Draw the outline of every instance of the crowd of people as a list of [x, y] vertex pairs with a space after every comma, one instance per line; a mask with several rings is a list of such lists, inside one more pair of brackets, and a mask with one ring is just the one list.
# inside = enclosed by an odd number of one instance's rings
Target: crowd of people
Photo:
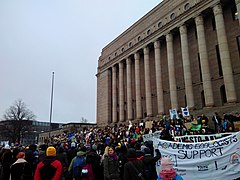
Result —
[[[154, 149], [152, 141], [143, 141], [143, 135], [160, 131], [160, 138], [167, 140], [174, 140], [174, 136], [179, 136], [189, 134], [199, 134], [216, 133], [234, 131], [239, 131], [234, 126], [234, 121], [240, 121], [240, 117], [238, 113], [233, 114], [231, 113], [225, 114], [221, 117], [216, 112], [212, 117], [208, 117], [203, 114], [195, 118], [191, 117], [185, 118], [179, 115], [179, 119], [171, 119], [164, 115], [160, 121], [144, 122], [126, 125], [122, 124], [111, 127], [107, 126], [104, 128], [84, 128], [77, 132], [73, 132], [66, 134], [61, 134], [52, 137], [50, 141], [40, 145], [33, 144], [28, 146], [19, 145], [11, 148], [7, 143], [0, 151], [0, 179], [7, 180], [28, 180], [32, 179], [37, 180], [68, 180], [72, 179], [77, 180], [128, 180], [147, 179], [149, 180], [182, 179], [176, 172], [170, 159], [166, 157], [161, 157], [160, 149]], [[156, 161], [161, 161], [161, 171], [157, 175], [156, 166]], [[200, 129], [188, 128], [185, 125], [186, 122], [190, 122], [193, 126], [198, 125]], [[213, 129], [209, 127], [209, 122], [211, 118], [214, 125]]]

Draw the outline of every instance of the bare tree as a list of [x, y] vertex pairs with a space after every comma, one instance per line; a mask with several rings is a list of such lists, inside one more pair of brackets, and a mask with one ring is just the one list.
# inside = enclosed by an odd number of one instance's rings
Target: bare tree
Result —
[[87, 123], [88, 121], [86, 118], [82, 117], [80, 121], [82, 123]]
[[8, 135], [8, 136], [12, 142], [16, 142], [16, 140], [20, 141], [21, 138], [24, 131], [28, 131], [32, 125], [30, 121], [36, 120], [35, 119], [36, 117], [32, 111], [28, 109], [25, 103], [20, 99], [21, 100], [16, 100], [13, 105], [8, 108], [3, 116], [3, 120], [6, 121], [5, 126], [5, 130], [7, 131]]

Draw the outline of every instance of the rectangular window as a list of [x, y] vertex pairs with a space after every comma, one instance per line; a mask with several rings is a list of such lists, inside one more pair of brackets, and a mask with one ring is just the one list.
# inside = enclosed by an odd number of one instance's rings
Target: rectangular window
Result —
[[197, 31], [196, 26], [194, 30], [195, 36], [196, 40], [197, 38]]
[[202, 82], [202, 74], [201, 71], [202, 73], [201, 69], [200, 56], [199, 52], [198, 54], [198, 58], [199, 68], [200, 78], [200, 82]]
[[216, 53], [218, 66], [219, 76], [223, 76], [222, 67], [221, 63], [221, 59], [220, 54], [219, 47], [220, 46], [216, 45]]
[[212, 26], [214, 32], [216, 29], [215, 18], [214, 16], [212, 19]]
[[235, 6], [231, 8], [232, 16], [233, 20], [238, 20], [238, 13], [236, 7], [237, 6]]
[[240, 56], [240, 35], [236, 37], [237, 41], [238, 48], [239, 54]]

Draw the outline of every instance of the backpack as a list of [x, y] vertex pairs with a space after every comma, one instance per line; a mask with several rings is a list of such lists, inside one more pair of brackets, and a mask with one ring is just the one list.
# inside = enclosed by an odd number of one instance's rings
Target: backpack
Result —
[[85, 163], [85, 158], [84, 157], [80, 157], [78, 155], [74, 161], [73, 166], [73, 175], [76, 179], [76, 177], [81, 177], [82, 170]]
[[50, 162], [47, 162], [43, 161], [44, 166], [43, 166], [39, 169], [40, 173], [40, 175], [41, 179], [48, 180], [54, 179], [53, 178], [56, 172], [56, 168], [52, 165], [53, 164], [51, 163], [55, 161]]

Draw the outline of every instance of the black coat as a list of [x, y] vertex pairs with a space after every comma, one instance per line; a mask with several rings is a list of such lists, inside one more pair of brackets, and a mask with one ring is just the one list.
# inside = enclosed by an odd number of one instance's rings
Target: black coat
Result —
[[118, 160], [114, 160], [108, 156], [105, 156], [103, 161], [104, 169], [104, 180], [120, 180], [120, 173]]
[[103, 178], [103, 171], [102, 166], [100, 166], [101, 157], [94, 151], [90, 151], [92, 152], [88, 152], [86, 158], [86, 163], [90, 163], [92, 166], [94, 177], [95, 180], [102, 180]]
[[15, 163], [11, 165], [10, 172], [10, 176], [11, 180], [21, 180], [21, 175], [23, 178], [23, 180], [31, 180], [33, 179], [32, 170], [32, 169], [29, 163], [26, 161], [22, 159], [18, 159]]
[[[142, 160], [136, 160], [138, 159], [132, 161], [128, 161], [124, 166], [124, 180], [138, 180], [140, 179], [138, 175], [140, 173], [144, 175], [144, 164]], [[136, 170], [134, 168], [135, 166]]]
[[161, 154], [160, 153], [156, 153], [158, 154], [154, 157], [150, 154], [148, 154], [144, 155], [143, 159], [142, 160], [144, 164], [145, 169], [145, 173], [148, 173], [147, 178], [149, 180], [156, 180], [158, 177], [156, 169], [156, 162], [161, 158]]

